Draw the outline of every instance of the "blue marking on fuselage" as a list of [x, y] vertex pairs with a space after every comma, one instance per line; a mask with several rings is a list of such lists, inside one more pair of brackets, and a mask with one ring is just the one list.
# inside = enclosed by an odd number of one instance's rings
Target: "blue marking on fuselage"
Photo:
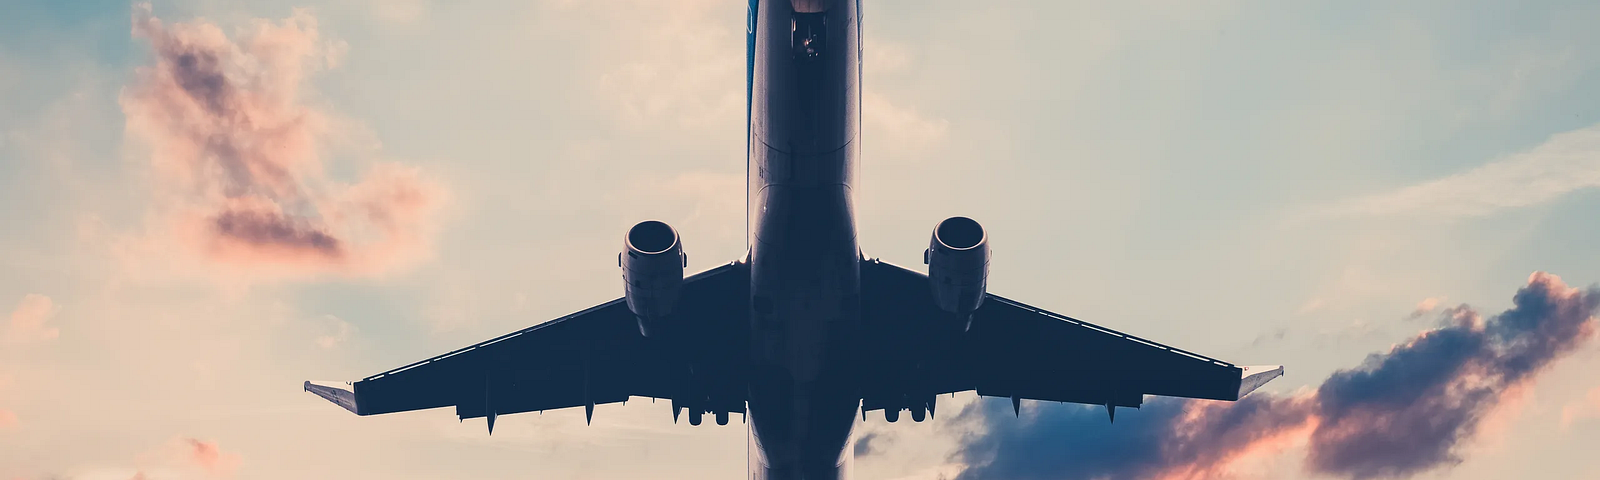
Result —
[[747, 12], [747, 84], [746, 123], [747, 157], [746, 161], [747, 171], [746, 212], [747, 226], [745, 238], [747, 252], [751, 247], [749, 234], [751, 227], [749, 223], [750, 216], [751, 200], [749, 190], [751, 155], [750, 151], [752, 146], [751, 139], [752, 128], [753, 78], [755, 59], [754, 55], [756, 42], [757, 13], [759, 8], [759, 0], [750, 0]]

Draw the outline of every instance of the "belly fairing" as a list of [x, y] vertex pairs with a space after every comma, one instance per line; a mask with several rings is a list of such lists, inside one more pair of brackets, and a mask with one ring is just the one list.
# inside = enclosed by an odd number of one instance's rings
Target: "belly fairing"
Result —
[[860, 389], [853, 376], [860, 324], [860, 255], [856, 241], [852, 189], [859, 144], [859, 3], [851, 0], [761, 1], [755, 12], [750, 106], [749, 197], [751, 292], [751, 357], [748, 399], [750, 479], [839, 479], [848, 476], [853, 460], [850, 435], [860, 406]]

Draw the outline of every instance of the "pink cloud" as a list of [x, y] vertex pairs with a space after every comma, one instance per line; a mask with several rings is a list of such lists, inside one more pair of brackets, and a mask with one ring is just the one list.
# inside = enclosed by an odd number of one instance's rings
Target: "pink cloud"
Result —
[[[15, 412], [9, 410], [4, 408], [0, 408], [0, 429], [6, 428], [18, 424], [18, 417]], [[4, 374], [0, 374], [0, 397], [3, 397], [11, 381], [10, 377]]]
[[1413, 311], [1409, 316], [1409, 318], [1419, 318], [1436, 310], [1444, 299], [1437, 297], [1429, 297], [1419, 302]]
[[1561, 424], [1563, 428], [1568, 427], [1575, 422], [1589, 419], [1600, 418], [1600, 386], [1589, 391], [1583, 400], [1564, 405], [1562, 411]]
[[238, 466], [241, 460], [237, 454], [222, 452], [215, 443], [189, 438], [185, 440], [190, 448], [189, 459], [192, 463], [202, 468], [209, 474], [216, 476], [229, 476]]
[[172, 478], [196, 479], [200, 478], [215, 479], [232, 478], [242, 462], [242, 457], [235, 453], [222, 451], [216, 443], [192, 438], [180, 438], [169, 442], [149, 454], [140, 463], [145, 464], [137, 469], [128, 469], [134, 472], [130, 480], [152, 480]]
[[18, 343], [25, 343], [45, 341], [59, 337], [59, 328], [47, 325], [59, 309], [49, 297], [41, 294], [27, 294], [10, 315], [6, 338], [9, 342]]
[[324, 111], [305, 102], [307, 78], [316, 71], [333, 66], [342, 44], [321, 39], [316, 18], [302, 9], [280, 22], [257, 21], [232, 39], [215, 25], [202, 21], [168, 24], [153, 16], [148, 5], [135, 7], [133, 34], [150, 42], [155, 64], [138, 69], [134, 81], [120, 97], [130, 136], [148, 146], [155, 175], [156, 198], [171, 211], [171, 227], [179, 246], [213, 264], [288, 275], [320, 274], [371, 275], [402, 267], [425, 255], [436, 210], [445, 192], [414, 168], [382, 163], [371, 166], [359, 181], [347, 184], [328, 177], [324, 156], [350, 133]]

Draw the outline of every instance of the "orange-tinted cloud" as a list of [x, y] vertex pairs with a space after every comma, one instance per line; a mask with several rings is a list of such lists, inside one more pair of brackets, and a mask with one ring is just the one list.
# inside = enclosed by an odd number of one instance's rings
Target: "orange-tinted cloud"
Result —
[[1438, 297], [1429, 297], [1419, 302], [1408, 318], [1420, 318], [1435, 311], [1440, 305], [1443, 299]]
[[[197, 479], [221, 479], [232, 478], [242, 462], [241, 456], [235, 453], [222, 451], [216, 443], [192, 438], [181, 438], [167, 443], [140, 462], [146, 465], [135, 471], [130, 480]], [[97, 479], [110, 476], [108, 471], [106, 475], [96, 475]]]
[[1583, 400], [1563, 406], [1562, 413], [1561, 423], [1563, 427], [1569, 426], [1575, 422], [1587, 419], [1600, 418], [1600, 386], [1589, 391]]
[[239, 456], [235, 454], [222, 452], [215, 443], [189, 438], [185, 440], [190, 449], [189, 460], [210, 474], [216, 476], [224, 476], [231, 475], [238, 466], [241, 460]]
[[[14, 412], [4, 408], [0, 408], [0, 430], [17, 424], [18, 418]], [[3, 399], [11, 381], [8, 375], [0, 373], [0, 399]]]
[[1336, 372], [1314, 390], [1287, 396], [1256, 394], [1234, 403], [1156, 399], [1115, 425], [1106, 425], [1103, 412], [1086, 408], [1045, 406], [1025, 420], [1013, 419], [1009, 402], [981, 402], [961, 413], [957, 418], [978, 422], [979, 431], [964, 438], [956, 459], [969, 466], [957, 478], [1056, 479], [1094, 478], [1109, 479], [1204, 479], [1225, 477], [1237, 460], [1257, 453], [1276, 453], [1301, 444], [1306, 450], [1305, 469], [1313, 473], [1353, 479], [1403, 478], [1462, 462], [1458, 446], [1479, 436], [1493, 416], [1518, 398], [1538, 373], [1594, 336], [1600, 304], [1600, 287], [1582, 290], [1566, 286], [1557, 276], [1535, 272], [1513, 298], [1514, 307], [1487, 319], [1465, 305], [1444, 311], [1444, 326], [1427, 331], [1385, 353], [1369, 355], [1361, 366]]
[[27, 294], [10, 314], [4, 339], [12, 343], [26, 343], [50, 340], [59, 337], [59, 328], [47, 325], [59, 309], [49, 297], [39, 294]]
[[362, 179], [350, 185], [328, 177], [324, 156], [349, 133], [325, 112], [306, 103], [308, 75], [333, 65], [342, 45], [320, 39], [316, 18], [301, 9], [280, 22], [258, 21], [232, 39], [215, 25], [202, 21], [168, 24], [153, 16], [147, 4], [134, 8], [133, 34], [150, 42], [155, 64], [138, 69], [135, 80], [121, 95], [129, 135], [149, 147], [158, 202], [171, 211], [174, 237], [180, 246], [214, 263], [284, 274], [376, 274], [410, 262], [424, 253], [435, 210], [444, 192], [414, 169], [386, 163], [370, 167]]

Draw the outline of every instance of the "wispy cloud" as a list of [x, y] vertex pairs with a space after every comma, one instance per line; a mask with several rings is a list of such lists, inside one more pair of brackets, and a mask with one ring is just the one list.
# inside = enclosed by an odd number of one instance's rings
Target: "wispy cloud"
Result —
[[742, 134], [741, 123], [745, 107], [743, 25], [724, 21], [727, 3], [699, 0], [675, 2], [672, 8], [654, 8], [650, 2], [564, 2], [552, 5], [552, 9], [563, 15], [606, 15], [621, 23], [608, 30], [617, 44], [629, 47], [601, 53], [607, 57], [615, 56], [618, 64], [596, 79], [595, 86], [604, 100], [617, 106], [618, 118], [629, 124], [654, 129], [679, 128], [699, 133], [732, 127]]
[[58, 327], [50, 326], [49, 323], [58, 312], [59, 308], [48, 296], [37, 294], [27, 294], [9, 316], [9, 323], [4, 340], [13, 343], [30, 343], [51, 340], [59, 337], [60, 332]]
[[1567, 427], [1578, 421], [1596, 418], [1600, 418], [1600, 386], [1589, 391], [1586, 396], [1582, 400], [1565, 405], [1562, 409], [1562, 414], [1561, 423], [1563, 427]]
[[235, 453], [221, 450], [216, 443], [193, 438], [181, 437], [162, 443], [159, 447], [142, 453], [132, 465], [114, 466], [103, 465], [72, 468], [55, 474], [43, 475], [36, 478], [84, 480], [213, 480], [233, 478], [243, 458]]
[[883, 433], [874, 431], [875, 432], [868, 432], [856, 438], [853, 450], [854, 457], [861, 458], [877, 454], [882, 452], [885, 444], [889, 443], [889, 439]]
[[213, 476], [224, 476], [231, 475], [237, 468], [241, 460], [237, 454], [227, 453], [220, 450], [216, 443], [187, 437], [184, 441], [189, 448], [188, 460]]
[[[0, 332], [0, 345], [14, 345], [35, 344], [57, 339], [60, 333], [59, 328], [49, 324], [60, 309], [48, 296], [37, 294], [26, 294], [9, 316], [9, 321]], [[15, 411], [0, 407], [0, 430], [18, 424], [19, 418]], [[0, 400], [8, 395], [12, 381], [10, 376], [0, 372]], [[0, 351], [5, 351], [4, 347], [0, 346]]]
[[150, 42], [156, 64], [138, 69], [135, 82], [123, 91], [121, 102], [130, 135], [148, 146], [157, 177], [157, 199], [171, 205], [173, 229], [179, 244], [215, 263], [286, 274], [366, 274], [382, 272], [420, 255], [443, 191], [414, 168], [378, 163], [358, 182], [349, 185], [328, 177], [322, 155], [333, 139], [348, 135], [327, 113], [305, 103], [302, 88], [309, 74], [335, 64], [344, 44], [321, 39], [315, 18], [302, 9], [280, 22], [257, 21], [237, 38], [230, 38], [218, 26], [202, 21], [168, 24], [153, 16], [147, 4], [134, 8], [133, 34]]
[[[17, 424], [18, 418], [14, 412], [4, 408], [0, 408], [0, 429], [4, 429]], [[4, 397], [11, 381], [9, 376], [0, 372], [0, 399]]]
[[[872, 141], [894, 146], [895, 150], [911, 150], [920, 152], [935, 148], [950, 137], [950, 120], [926, 113], [894, 91], [877, 89], [884, 83], [868, 81], [863, 85], [862, 108], [864, 125], [862, 135]], [[867, 38], [866, 43], [872, 47], [864, 51], [864, 68], [875, 78], [914, 75], [917, 65], [917, 50], [908, 45], [880, 38]]]
[[1420, 318], [1435, 311], [1445, 299], [1441, 297], [1429, 297], [1419, 302], [1415, 307], [1413, 311], [1407, 318]]
[[1331, 206], [1328, 212], [1335, 215], [1458, 217], [1484, 216], [1506, 209], [1530, 206], [1550, 201], [1570, 192], [1600, 186], [1600, 124], [1555, 135], [1537, 147], [1461, 173], [1388, 192], [1356, 198]]
[[351, 337], [356, 332], [356, 327], [350, 323], [334, 315], [323, 315], [321, 318], [327, 329], [326, 333], [317, 337], [313, 343], [324, 349], [332, 349], [341, 345]]
[[863, 130], [870, 130], [871, 134], [889, 144], [895, 145], [899, 148], [927, 148], [947, 137], [951, 123], [946, 119], [928, 116], [911, 107], [895, 104], [883, 95], [870, 92], [863, 96], [864, 120], [866, 124]]
[[1123, 479], [1143, 478], [1198, 479], [1225, 477], [1240, 460], [1280, 452], [1300, 444], [1306, 447], [1305, 469], [1313, 473], [1356, 479], [1407, 477], [1462, 462], [1459, 446], [1485, 433], [1486, 424], [1552, 362], [1576, 349], [1593, 336], [1600, 303], [1600, 288], [1579, 289], [1568, 287], [1556, 276], [1536, 272], [1513, 298], [1514, 307], [1486, 320], [1468, 306], [1443, 311], [1444, 326], [1424, 332], [1385, 353], [1369, 355], [1360, 367], [1336, 372], [1314, 390], [1287, 395], [1256, 394], [1234, 403], [1157, 399], [1113, 426], [1105, 425], [1104, 413], [1093, 408], [1043, 406], [1024, 419], [1013, 419], [1009, 402], [982, 401], [964, 410], [957, 418], [977, 423], [977, 432], [964, 438], [956, 459], [971, 466], [957, 478], [1057, 479], [1078, 478]]

